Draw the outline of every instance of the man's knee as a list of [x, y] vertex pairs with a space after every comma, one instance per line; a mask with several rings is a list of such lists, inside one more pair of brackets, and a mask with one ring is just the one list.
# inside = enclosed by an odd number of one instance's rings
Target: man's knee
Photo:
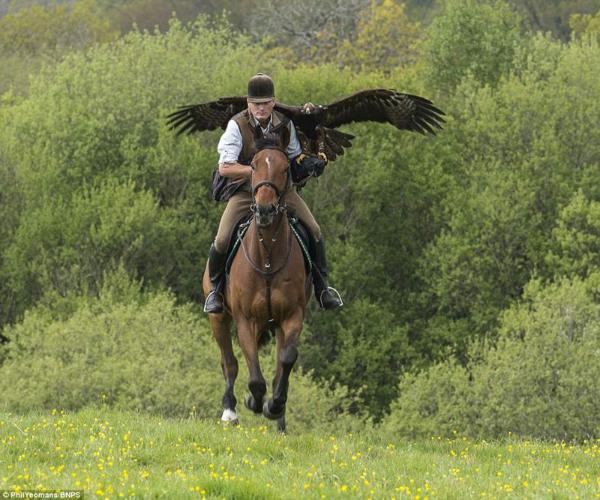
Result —
[[302, 224], [310, 233], [314, 240], [318, 242], [321, 238], [321, 231], [319, 226], [313, 218], [312, 220], [303, 218], [298, 218]]
[[311, 228], [311, 230], [316, 241], [320, 241], [321, 239], [321, 230], [319, 225], [315, 223]]
[[217, 234], [214, 241], [214, 246], [217, 252], [223, 254], [227, 251], [229, 242], [229, 238], [227, 235], [223, 235]]

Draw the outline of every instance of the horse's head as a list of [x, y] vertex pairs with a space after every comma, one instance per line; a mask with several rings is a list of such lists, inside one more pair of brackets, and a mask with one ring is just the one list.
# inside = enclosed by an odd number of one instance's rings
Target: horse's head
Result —
[[253, 202], [251, 208], [259, 227], [269, 227], [273, 222], [275, 215], [284, 209], [282, 202], [289, 180], [289, 159], [277, 140], [265, 139], [256, 143], [258, 151], [251, 162], [252, 174], [252, 192]]

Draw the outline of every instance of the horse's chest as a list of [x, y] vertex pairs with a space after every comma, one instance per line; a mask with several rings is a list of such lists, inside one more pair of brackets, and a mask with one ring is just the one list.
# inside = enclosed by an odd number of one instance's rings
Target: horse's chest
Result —
[[278, 276], [273, 281], [271, 285], [270, 294], [266, 284], [266, 279], [257, 276], [255, 280], [248, 282], [244, 285], [240, 284], [232, 283], [230, 290], [233, 297], [244, 297], [244, 300], [239, 302], [242, 306], [244, 315], [253, 316], [262, 316], [268, 313], [268, 302], [270, 301], [272, 310], [277, 311], [295, 301], [298, 289], [293, 280], [283, 273], [282, 276]]

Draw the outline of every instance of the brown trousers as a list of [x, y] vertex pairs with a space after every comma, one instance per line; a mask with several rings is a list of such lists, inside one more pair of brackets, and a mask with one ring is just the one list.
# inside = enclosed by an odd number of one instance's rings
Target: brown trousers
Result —
[[[217, 234], [214, 243], [216, 250], [220, 253], [226, 253], [234, 226], [244, 215], [249, 214], [252, 201], [251, 193], [244, 191], [240, 191], [230, 198], [221, 218]], [[318, 242], [321, 238], [321, 230], [310, 210], [304, 201], [298, 194], [295, 188], [291, 187], [287, 191], [285, 195], [284, 200], [288, 207], [295, 212], [295, 214], [309, 229]]]

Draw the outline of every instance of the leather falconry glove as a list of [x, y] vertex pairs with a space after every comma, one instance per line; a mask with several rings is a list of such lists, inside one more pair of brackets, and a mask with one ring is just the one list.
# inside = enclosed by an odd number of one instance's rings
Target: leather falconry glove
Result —
[[292, 169], [292, 178], [295, 183], [299, 183], [309, 177], [318, 177], [323, 174], [325, 167], [327, 164], [327, 156], [320, 152], [318, 157], [301, 154], [300, 156], [295, 159], [295, 168]]

